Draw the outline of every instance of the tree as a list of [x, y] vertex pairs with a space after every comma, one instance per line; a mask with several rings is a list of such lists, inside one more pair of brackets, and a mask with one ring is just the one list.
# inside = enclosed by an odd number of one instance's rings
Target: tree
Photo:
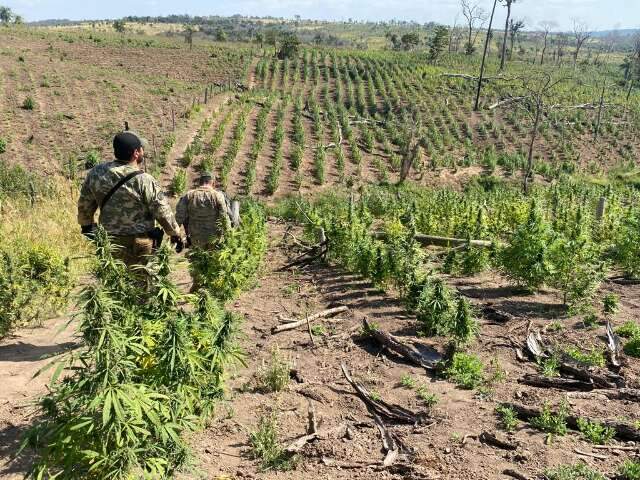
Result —
[[506, 47], [507, 37], [509, 29], [510, 24], [511, 10], [512, 4], [517, 0], [500, 0], [504, 5], [507, 9], [507, 13], [502, 43], [501, 61], [500, 66], [500, 70], [503, 70], [505, 65]]
[[115, 20], [112, 25], [113, 29], [117, 32], [123, 34], [126, 30], [126, 26], [124, 21], [122, 20]]
[[552, 28], [556, 27], [556, 23], [553, 21], [544, 21], [540, 24], [543, 30], [543, 47], [541, 55], [540, 65], [544, 65], [544, 59], [548, 44], [548, 36]]
[[574, 19], [573, 22], [573, 33], [575, 41], [574, 61], [573, 64], [575, 70], [580, 50], [585, 43], [591, 37], [592, 33], [589, 29], [587, 23]]
[[514, 46], [515, 42], [518, 37], [520, 32], [525, 26], [524, 20], [515, 20], [511, 19], [509, 26], [509, 33], [510, 47], [509, 58], [512, 58]]
[[215, 40], [219, 42], [222, 42], [226, 41], [228, 37], [226, 31], [219, 27], [218, 27], [215, 32]]
[[405, 50], [409, 50], [420, 44], [420, 38], [418, 33], [413, 32], [409, 32], [402, 35], [401, 40], [402, 48]]
[[265, 31], [264, 36], [264, 42], [268, 45], [270, 45], [274, 47], [274, 55], [277, 55], [278, 31], [274, 29], [269, 29]]
[[300, 41], [297, 36], [293, 33], [290, 32], [282, 34], [280, 41], [280, 48], [278, 51], [277, 55], [279, 59], [283, 60], [287, 58], [293, 58], [298, 56], [300, 48]]
[[258, 32], [255, 37], [255, 41], [260, 44], [260, 48], [263, 49], [264, 47], [264, 42], [265, 40], [264, 35], [262, 32]]
[[193, 46], [193, 35], [195, 31], [194, 27], [190, 25], [185, 25], [183, 33], [185, 41], [189, 46], [190, 51], [191, 50]]
[[15, 15], [14, 20], [14, 24], [19, 25], [23, 24], [24, 22], [24, 20], [22, 16], [20, 15]]
[[[462, 13], [466, 20], [467, 24], [467, 41], [465, 47], [465, 53], [470, 56], [475, 50], [475, 41], [480, 29], [486, 19], [485, 11], [480, 7], [478, 3], [471, 4], [469, 0], [461, 0]], [[474, 37], [473, 35], [473, 31], [478, 27], [478, 31]]]
[[13, 14], [12, 10], [8, 7], [2, 6], [0, 6], [0, 23], [7, 25], [10, 23], [13, 18]]
[[434, 30], [432, 37], [428, 41], [429, 50], [428, 57], [429, 62], [436, 65], [449, 40], [449, 30], [446, 26], [438, 25]]

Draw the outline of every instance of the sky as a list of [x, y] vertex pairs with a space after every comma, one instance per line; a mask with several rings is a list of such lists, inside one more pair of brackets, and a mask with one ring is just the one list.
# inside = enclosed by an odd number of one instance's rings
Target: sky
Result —
[[[421, 23], [432, 21], [451, 25], [460, 11], [460, 0], [232, 0], [183, 0], [179, 2], [165, 0], [0, 0], [0, 4], [8, 6], [16, 13], [21, 15], [28, 21], [66, 18], [71, 20], [118, 18], [129, 15], [156, 16], [171, 14], [212, 15], [234, 15], [271, 16], [291, 18], [295, 15], [312, 19], [345, 20], [351, 18], [355, 20], [412, 20]], [[640, 26], [640, 0], [516, 0], [513, 7], [513, 15], [517, 18], [524, 18], [529, 29], [538, 27], [540, 21], [555, 21], [558, 29], [570, 30], [573, 18], [585, 22], [591, 30], [606, 30], [616, 28], [636, 28]], [[505, 8], [498, 6], [495, 21], [504, 23]], [[489, 12], [493, 0], [475, 0]]]

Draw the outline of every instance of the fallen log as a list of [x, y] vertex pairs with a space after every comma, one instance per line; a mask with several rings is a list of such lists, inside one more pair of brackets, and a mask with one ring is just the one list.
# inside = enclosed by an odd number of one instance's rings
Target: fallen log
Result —
[[517, 480], [529, 480], [529, 477], [516, 471], [512, 469], [504, 469], [502, 473], [507, 476], [514, 478]]
[[[464, 239], [458, 238], [447, 237], [419, 234], [414, 235], [415, 240], [423, 246], [435, 246], [448, 247], [454, 245], [456, 246], [461, 245], [467, 245], [487, 248], [492, 246], [493, 242], [485, 240]], [[381, 232], [377, 231], [373, 233], [374, 238], [381, 240], [387, 239], [387, 235], [386, 232]]]
[[400, 356], [412, 364], [430, 370], [435, 370], [442, 358], [436, 351], [433, 359], [427, 358], [423, 355], [414, 347], [403, 343], [394, 336], [375, 327], [364, 318], [363, 322], [365, 330], [371, 334], [379, 343], [390, 351]]
[[579, 380], [570, 379], [559, 377], [546, 377], [541, 375], [531, 374], [525, 374], [524, 376], [518, 379], [518, 383], [541, 388], [553, 388], [562, 390], [577, 391], [590, 391], [594, 389], [593, 383]]
[[514, 321], [517, 317], [514, 315], [505, 311], [497, 309], [491, 306], [484, 306], [481, 311], [482, 316], [490, 320], [503, 324], [508, 323]]
[[352, 379], [345, 364], [340, 364], [343, 374], [348, 382], [356, 392], [358, 396], [365, 404], [370, 412], [389, 422], [412, 425], [423, 423], [427, 417], [424, 413], [415, 413], [405, 408], [398, 405], [388, 403], [381, 399], [374, 399], [366, 388]]
[[622, 376], [608, 372], [604, 373], [601, 373], [591, 370], [587, 367], [565, 361], [560, 363], [559, 368], [560, 372], [564, 374], [573, 376], [575, 379], [587, 382], [592, 382], [595, 387], [603, 389], [609, 389], [624, 388], [626, 383], [625, 379]]
[[504, 439], [499, 438], [494, 434], [487, 431], [483, 431], [479, 437], [479, 442], [496, 447], [501, 449], [513, 451], [518, 449], [518, 445], [508, 441]]
[[593, 393], [599, 393], [605, 396], [609, 399], [614, 400], [622, 400], [627, 401], [636, 402], [640, 403], [640, 389], [622, 388], [611, 390], [599, 390]]
[[274, 334], [281, 333], [281, 332], [295, 329], [319, 318], [323, 318], [338, 314], [344, 312], [348, 310], [348, 306], [338, 306], [340, 307], [331, 308], [315, 314], [311, 315], [306, 318], [302, 320], [286, 319], [287, 323], [281, 325], [275, 326], [271, 329], [271, 333]]
[[[597, 422], [606, 427], [612, 428], [615, 433], [615, 437], [623, 440], [640, 441], [640, 430], [631, 425], [613, 420], [605, 420], [593, 419]], [[541, 409], [535, 408], [513, 403], [506, 403], [505, 406], [514, 410], [519, 418], [524, 421], [528, 421], [533, 418], [540, 416], [542, 412]], [[568, 415], [566, 419], [567, 426], [574, 430], [579, 430], [578, 421], [579, 417]]]

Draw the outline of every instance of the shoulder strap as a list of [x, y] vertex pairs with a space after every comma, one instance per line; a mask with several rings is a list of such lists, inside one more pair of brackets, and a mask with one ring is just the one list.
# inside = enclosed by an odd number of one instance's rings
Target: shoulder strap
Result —
[[105, 196], [102, 201], [100, 206], [100, 210], [103, 210], [105, 206], [114, 194], [125, 184], [130, 180], [139, 175], [143, 173], [142, 171], [136, 171], [127, 175], [118, 181], [112, 188]]

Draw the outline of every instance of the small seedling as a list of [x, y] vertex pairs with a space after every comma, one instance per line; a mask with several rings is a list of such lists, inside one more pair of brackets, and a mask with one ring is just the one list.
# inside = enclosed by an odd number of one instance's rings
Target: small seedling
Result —
[[567, 347], [564, 352], [571, 358], [579, 362], [589, 366], [593, 366], [604, 367], [606, 364], [606, 359], [605, 354], [603, 349], [592, 348], [588, 351], [584, 351], [577, 347]]
[[532, 419], [531, 422], [532, 426], [544, 432], [554, 435], [562, 436], [567, 433], [567, 426], [566, 419], [568, 412], [568, 408], [566, 403], [562, 403], [556, 413], [553, 412], [549, 404], [545, 403], [539, 416]]
[[558, 359], [556, 356], [552, 356], [552, 357], [545, 359], [539, 361], [541, 372], [545, 377], [555, 377], [559, 376], [559, 370], [560, 364]]
[[291, 368], [289, 362], [284, 360], [278, 348], [277, 347], [272, 350], [269, 365], [264, 364], [257, 374], [257, 382], [258, 390], [265, 392], [279, 392], [283, 390], [288, 386], [290, 379], [290, 372]]
[[607, 427], [597, 422], [592, 422], [586, 419], [580, 418], [577, 421], [579, 430], [588, 441], [594, 444], [601, 445], [607, 444], [615, 435], [615, 431], [612, 427]]
[[496, 408], [496, 412], [500, 418], [500, 424], [501, 428], [508, 432], [514, 431], [518, 424], [517, 414], [515, 410], [509, 406], [503, 405], [498, 405]]
[[438, 402], [437, 396], [433, 393], [429, 392], [428, 388], [424, 385], [421, 385], [416, 391], [417, 396], [423, 401], [428, 408], [434, 407]]
[[312, 325], [311, 330], [312, 334], [316, 336], [325, 336], [327, 333], [326, 329], [323, 324]]
[[619, 296], [613, 293], [608, 293], [603, 298], [603, 310], [606, 315], [613, 315], [618, 312], [619, 308]]
[[445, 376], [463, 388], [468, 389], [473, 389], [484, 383], [484, 367], [480, 359], [473, 355], [459, 352], [454, 354], [449, 365], [444, 372]]
[[27, 96], [23, 102], [22, 107], [25, 110], [34, 110], [34, 109], [36, 105], [35, 101], [31, 96]]
[[593, 312], [588, 314], [583, 318], [583, 324], [586, 329], [592, 329], [596, 327], [598, 323], [598, 317], [596, 313]]
[[562, 322], [558, 320], [555, 320], [549, 325], [548, 330], [552, 332], [558, 332], [563, 330], [564, 326]]
[[411, 375], [407, 374], [403, 374], [400, 380], [400, 383], [402, 387], [409, 389], [414, 389], [416, 386], [416, 382], [414, 378]]
[[381, 396], [379, 392], [375, 391], [371, 391], [370, 394], [370, 398], [374, 401], [379, 401], [381, 400]]
[[278, 441], [277, 422], [275, 415], [262, 416], [259, 420], [257, 430], [250, 433], [249, 437], [249, 441], [251, 448], [251, 453], [252, 457], [261, 461], [261, 465], [263, 469], [289, 470], [293, 467], [295, 460], [288, 456]]

